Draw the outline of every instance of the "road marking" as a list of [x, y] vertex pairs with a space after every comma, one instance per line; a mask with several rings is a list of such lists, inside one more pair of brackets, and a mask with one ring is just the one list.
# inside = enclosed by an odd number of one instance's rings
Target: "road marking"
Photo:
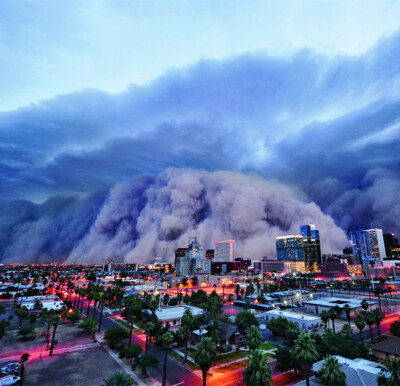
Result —
[[177, 386], [185, 383], [183, 382], [179, 382], [181, 383], [178, 383], [172, 386]]

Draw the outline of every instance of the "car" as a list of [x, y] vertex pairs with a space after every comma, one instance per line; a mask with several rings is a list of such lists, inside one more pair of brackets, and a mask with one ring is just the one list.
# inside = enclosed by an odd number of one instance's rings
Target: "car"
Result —
[[266, 325], [261, 324], [260, 326], [259, 324], [259, 328], [261, 331], [265, 331], [266, 329]]
[[16, 362], [17, 363], [11, 363], [2, 368], [1, 369], [2, 372], [7, 374], [14, 373], [14, 372], [19, 370], [20, 366], [20, 364]]
[[0, 380], [0, 386], [4, 386], [13, 385], [20, 381], [21, 378], [17, 376], [13, 375], [8, 375], [4, 377], [1, 377]]

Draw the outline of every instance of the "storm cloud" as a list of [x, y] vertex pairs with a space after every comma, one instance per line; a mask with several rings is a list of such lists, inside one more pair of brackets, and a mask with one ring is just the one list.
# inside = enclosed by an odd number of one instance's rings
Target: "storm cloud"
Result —
[[275, 237], [287, 233], [299, 233], [299, 224], [314, 222], [319, 226], [324, 251], [339, 251], [346, 241], [345, 233], [336, 226], [332, 218], [324, 214], [316, 204], [305, 201], [298, 192], [275, 181], [236, 172], [221, 171], [212, 173], [202, 170], [169, 168], [155, 177], [141, 176], [128, 183], [118, 183], [106, 192], [99, 192], [84, 199], [63, 199], [55, 197], [40, 205], [18, 201], [9, 204], [6, 211], [8, 222], [0, 224], [0, 230], [9, 231], [2, 234], [1, 247], [4, 261], [31, 261], [34, 256], [38, 262], [54, 261], [85, 262], [116, 260], [149, 262], [156, 257], [172, 262], [175, 248], [186, 246], [190, 237], [193, 200], [197, 199], [197, 237], [205, 248], [213, 248], [214, 241], [227, 238], [236, 239], [236, 254], [256, 258], [275, 254]]
[[[273, 252], [274, 236], [296, 231], [301, 222], [314, 222], [322, 230], [331, 219], [345, 231], [368, 227], [371, 223], [387, 232], [399, 233], [400, 141], [400, 33], [394, 33], [360, 55], [327, 57], [305, 49], [287, 58], [275, 58], [261, 53], [241, 55], [224, 60], [203, 60], [187, 67], [173, 69], [144, 86], [131, 86], [121, 94], [109, 94], [96, 90], [86, 90], [58, 97], [13, 111], [0, 113], [0, 196], [1, 256], [7, 260], [17, 253], [25, 259], [46, 259], [58, 256], [72, 260], [102, 259], [101, 251], [128, 259], [148, 258], [155, 255], [170, 256], [172, 247], [186, 243], [190, 203], [197, 194], [204, 198], [204, 218], [198, 229], [205, 245], [218, 238], [237, 237], [243, 254], [260, 256]], [[229, 203], [227, 183], [241, 178], [262, 192], [258, 207], [260, 219], [254, 214], [250, 224], [213, 206], [216, 199], [223, 208], [222, 196]], [[194, 194], [188, 193], [180, 212], [176, 203], [169, 208], [162, 193], [165, 186], [159, 181], [173, 181], [180, 168], [184, 179], [192, 179]], [[269, 212], [285, 206], [279, 200], [290, 196], [292, 211], [281, 211], [272, 223], [263, 219], [266, 205]], [[346, 242], [342, 233], [326, 243], [326, 251], [339, 250]], [[219, 173], [226, 195], [221, 196], [212, 188]], [[243, 207], [250, 205], [243, 192], [239, 191]], [[276, 206], [268, 195], [277, 190]], [[194, 168], [191, 176], [185, 168]], [[245, 213], [239, 205], [238, 213]]]

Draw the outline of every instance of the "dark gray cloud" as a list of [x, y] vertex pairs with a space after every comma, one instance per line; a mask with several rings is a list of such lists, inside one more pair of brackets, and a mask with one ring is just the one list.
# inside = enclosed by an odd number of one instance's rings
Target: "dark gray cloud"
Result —
[[[89, 205], [82, 197], [100, 189], [106, 191], [119, 182], [128, 183], [136, 176], [147, 174], [157, 175], [168, 167], [250, 172], [285, 183], [291, 193], [295, 191], [304, 202], [315, 202], [345, 230], [368, 226], [371, 222], [387, 231], [400, 232], [396, 215], [400, 200], [393, 192], [399, 184], [400, 157], [398, 151], [400, 144], [400, 67], [398, 57], [400, 50], [400, 33], [377, 42], [376, 46], [359, 56], [327, 58], [305, 49], [288, 58], [273, 58], [259, 54], [248, 54], [222, 61], [205, 60], [184, 68], [171, 70], [146, 86], [132, 86], [121, 94], [112, 95], [95, 90], [88, 90], [66, 95], [0, 115], [0, 198], [5, 204], [14, 198], [42, 202], [52, 195], [78, 197], [69, 202], [71, 208]], [[21, 205], [21, 216], [31, 211], [36, 215], [37, 233], [51, 224], [50, 217], [41, 216], [38, 207], [26, 201], [19, 201], [11, 205]], [[87, 240], [89, 223], [73, 240], [56, 250], [65, 256], [75, 256], [76, 240]], [[14, 214], [15, 225], [0, 215], [6, 240], [11, 229], [18, 228], [18, 218]], [[120, 253], [127, 257], [134, 246], [127, 243]], [[33, 243], [35, 238], [29, 234], [27, 240]], [[128, 227], [137, 228], [132, 219]], [[36, 246], [40, 257], [41, 243]], [[3, 247], [3, 257], [9, 255]]]

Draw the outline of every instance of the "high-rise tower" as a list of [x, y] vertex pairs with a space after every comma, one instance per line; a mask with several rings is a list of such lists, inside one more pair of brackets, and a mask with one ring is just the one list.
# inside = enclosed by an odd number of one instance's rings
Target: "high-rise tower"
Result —
[[305, 260], [306, 268], [311, 271], [315, 271], [320, 267], [322, 262], [321, 255], [320, 243], [319, 230], [316, 229], [314, 224], [307, 224], [300, 227], [301, 234], [303, 238], [303, 242], [305, 254]]

